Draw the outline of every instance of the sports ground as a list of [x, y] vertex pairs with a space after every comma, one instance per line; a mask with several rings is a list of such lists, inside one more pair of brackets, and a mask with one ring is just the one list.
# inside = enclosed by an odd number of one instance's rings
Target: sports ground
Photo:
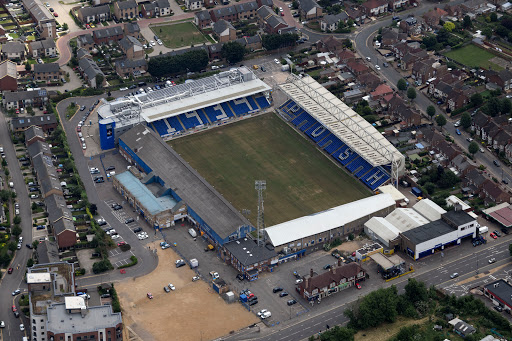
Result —
[[264, 194], [265, 225], [269, 226], [314, 213], [349, 202], [370, 196], [369, 190], [322, 154], [318, 149], [274, 114], [267, 114], [171, 141], [168, 143], [193, 167], [228, 200], [239, 210], [248, 209], [252, 212], [248, 217], [252, 223], [256, 224], [257, 202], [257, 194], [254, 187], [254, 180], [266, 180], [267, 188]]

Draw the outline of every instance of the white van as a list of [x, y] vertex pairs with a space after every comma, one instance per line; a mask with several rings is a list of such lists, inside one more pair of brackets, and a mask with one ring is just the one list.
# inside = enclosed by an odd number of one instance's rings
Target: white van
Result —
[[189, 228], [188, 231], [190, 235], [194, 238], [198, 237], [197, 236], [197, 233], [196, 232], [193, 228]]
[[9, 182], [9, 186], [10, 188], [14, 188], [14, 183], [13, 182]]
[[487, 226], [483, 226], [479, 228], [479, 234], [483, 234], [488, 232], [488, 230], [489, 230]]

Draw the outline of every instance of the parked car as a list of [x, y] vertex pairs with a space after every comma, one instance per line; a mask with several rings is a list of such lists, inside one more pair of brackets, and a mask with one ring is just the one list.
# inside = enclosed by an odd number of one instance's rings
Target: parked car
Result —
[[165, 287], [163, 288], [166, 293], [169, 293], [170, 291], [170, 290], [167, 286], [163, 286]]
[[122, 206], [118, 204], [115, 204], [111, 207], [115, 210], [119, 210], [123, 208]]
[[500, 306], [498, 305], [493, 307], [496, 311], [501, 312], [503, 311], [503, 308]]
[[147, 295], [147, 296], [149, 299], [153, 299], [153, 295], [152, 294], [148, 292]]
[[500, 235], [499, 231], [495, 230], [493, 232], [497, 237], [501, 237], [501, 233]]
[[125, 220], [125, 224], [127, 224], [131, 223], [135, 221], [134, 218], [129, 218]]
[[21, 293], [21, 290], [20, 289], [16, 289], [13, 293], [12, 291], [12, 296], [15, 296]]
[[132, 230], [134, 231], [132, 232], [137, 233], [142, 231], [142, 228], [140, 227], [136, 227], [136, 228]]
[[280, 292], [279, 297], [283, 297], [288, 296], [288, 293], [285, 291], [281, 292], [281, 294]]
[[115, 170], [115, 166], [110, 166], [106, 168], [106, 172], [107, 171]]
[[298, 302], [294, 299], [287, 301], [287, 305], [290, 306], [295, 304]]
[[355, 285], [357, 289], [361, 289], [362, 288], [360, 284], [361, 283], [356, 283]]
[[175, 290], [175, 286], [173, 284], [169, 283], [168, 286], [170, 290], [174, 291]]
[[186, 265], [185, 261], [181, 259], [177, 259], [175, 263], [177, 269], [178, 268]]
[[277, 287], [273, 288], [273, 293], [277, 293], [278, 292], [283, 291], [283, 288], [281, 287]]
[[497, 236], [492, 232], [491, 231], [490, 236], [491, 238], [496, 239], [497, 239]]
[[501, 231], [506, 235], [510, 234], [508, 233], [510, 232], [506, 229], [508, 228], [501, 228]]

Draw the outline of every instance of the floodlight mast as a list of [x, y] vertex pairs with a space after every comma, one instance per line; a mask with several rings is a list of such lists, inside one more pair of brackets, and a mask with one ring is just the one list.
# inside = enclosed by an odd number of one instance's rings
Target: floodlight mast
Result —
[[258, 196], [258, 202], [257, 223], [257, 244], [260, 245], [260, 231], [265, 228], [264, 227], [264, 205], [263, 192], [266, 188], [266, 180], [256, 180], [255, 183], [255, 189], [257, 190]]

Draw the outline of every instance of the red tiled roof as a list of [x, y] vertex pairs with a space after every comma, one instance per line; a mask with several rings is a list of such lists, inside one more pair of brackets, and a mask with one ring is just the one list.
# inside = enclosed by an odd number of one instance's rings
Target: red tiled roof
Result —
[[381, 96], [385, 94], [392, 93], [392, 90], [388, 85], [384, 84], [380, 84], [372, 93], [371, 91], [371, 96]]

